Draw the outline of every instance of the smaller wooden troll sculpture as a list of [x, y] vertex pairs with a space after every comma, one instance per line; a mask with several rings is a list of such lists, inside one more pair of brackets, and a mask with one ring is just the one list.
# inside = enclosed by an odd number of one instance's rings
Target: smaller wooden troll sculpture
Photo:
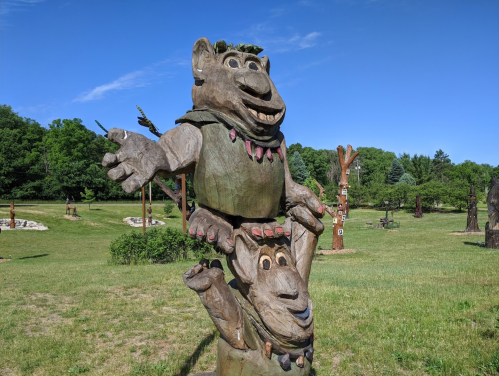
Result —
[[486, 224], [486, 247], [489, 248], [499, 249], [499, 182], [497, 178], [493, 177], [490, 182], [491, 184], [491, 189], [488, 194], [487, 198], [488, 212], [488, 221]]
[[[257, 57], [262, 48], [250, 45], [228, 46], [222, 41], [212, 46], [206, 38], [201, 38], [193, 45], [192, 70], [195, 82], [192, 91], [194, 109], [176, 121], [179, 125], [162, 135], [157, 144], [141, 135], [119, 129], [110, 129], [108, 138], [122, 146], [115, 154], [105, 154], [103, 166], [114, 167], [107, 173], [112, 180], [123, 181], [123, 189], [128, 192], [136, 191], [157, 175], [165, 177], [183, 173], [194, 173], [194, 187], [200, 208], [190, 218], [189, 235], [214, 245], [226, 255], [228, 267], [236, 278], [227, 285], [221, 265], [216, 259], [210, 266], [206, 259], [184, 274], [185, 284], [198, 293], [212, 320], [220, 332], [218, 347], [217, 375], [308, 375], [313, 357], [313, 319], [312, 304], [308, 291], [308, 279], [318, 235], [324, 230], [319, 219], [325, 213], [322, 204], [310, 190], [292, 181], [287, 162], [284, 137], [280, 130], [286, 107], [269, 76], [270, 63], [267, 57]], [[274, 220], [281, 204], [288, 218], [283, 226]]]

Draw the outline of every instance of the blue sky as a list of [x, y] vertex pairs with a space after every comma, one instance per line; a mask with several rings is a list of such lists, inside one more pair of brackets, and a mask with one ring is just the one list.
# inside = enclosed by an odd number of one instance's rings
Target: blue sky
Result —
[[17, 0], [1, 0], [0, 8], [0, 103], [11, 105], [19, 115], [37, 120], [45, 126], [57, 118], [80, 118], [88, 128], [102, 134], [94, 118], [108, 128], [117, 127], [150, 135], [146, 129], [135, 124], [138, 104], [163, 133], [174, 126], [174, 120], [191, 108], [192, 75], [190, 66], [193, 43], [200, 37], [207, 37], [212, 43], [222, 39], [234, 43], [253, 43], [263, 47], [271, 62], [271, 76], [287, 106], [287, 115], [282, 127], [288, 145], [296, 142], [316, 148], [335, 149], [337, 145], [370, 146], [398, 153], [434, 155], [436, 150], [443, 149], [455, 164], [467, 159], [495, 166], [499, 165], [499, 0], [411, 0], [241, 1]]

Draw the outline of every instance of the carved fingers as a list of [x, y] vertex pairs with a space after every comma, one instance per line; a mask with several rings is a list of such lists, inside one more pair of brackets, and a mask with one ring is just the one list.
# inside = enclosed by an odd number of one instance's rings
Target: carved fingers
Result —
[[278, 223], [279, 222], [273, 221], [275, 222], [259, 223], [244, 223], [243, 227], [246, 229], [246, 233], [248, 233], [253, 239], [258, 241], [263, 240], [267, 240], [278, 239], [290, 235], [290, 231], [286, 232], [283, 226]]
[[192, 238], [197, 238], [198, 240], [206, 242], [219, 248], [226, 254], [233, 253], [235, 244], [232, 239], [232, 226], [223, 218], [204, 208], [200, 208], [192, 214], [189, 220], [189, 236]]
[[297, 206], [290, 209], [287, 214], [293, 219], [301, 224], [316, 235], [320, 235], [324, 230], [324, 226], [320, 220], [313, 214], [311, 212], [307, 207]]
[[153, 178], [157, 171], [161, 169], [167, 169], [168, 165], [164, 151], [152, 141], [140, 134], [126, 131], [121, 129], [114, 128], [109, 130], [108, 135], [109, 140], [119, 145], [120, 149], [114, 154], [108, 153], [103, 157], [102, 166], [111, 168], [108, 172], [108, 176], [113, 180], [123, 182], [122, 186], [125, 191], [129, 193], [135, 191], [140, 188]]
[[219, 277], [224, 274], [223, 268], [219, 260], [213, 260], [210, 267], [208, 267], [209, 261], [204, 259], [199, 262], [201, 263], [195, 265], [189, 270], [183, 274], [183, 280], [186, 285], [191, 289], [197, 292], [201, 292], [205, 291], [213, 285], [219, 283], [217, 282], [224, 279]]
[[309, 188], [296, 184], [286, 187], [286, 196], [285, 200], [287, 216], [298, 222], [317, 235], [319, 235], [323, 232], [324, 226], [318, 218], [322, 218], [325, 213], [325, 208], [321, 202]]
[[322, 203], [312, 191], [308, 188], [298, 184], [293, 184], [286, 188], [286, 209], [296, 206], [305, 206], [316, 217], [321, 219], [324, 215], [325, 211]]

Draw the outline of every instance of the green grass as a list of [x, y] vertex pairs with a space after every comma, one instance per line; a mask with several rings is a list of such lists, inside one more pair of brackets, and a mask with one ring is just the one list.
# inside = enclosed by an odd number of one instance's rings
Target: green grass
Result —
[[[181, 276], [196, 260], [164, 265], [117, 266], [109, 264], [108, 244], [120, 235], [132, 230], [121, 221], [126, 216], [141, 216], [141, 205], [102, 205], [93, 203], [91, 212], [84, 204], [78, 207], [82, 220], [72, 221], [64, 218], [65, 205], [16, 206], [16, 217], [41, 222], [49, 227], [49, 231], [3, 231], [0, 235], [0, 256], [13, 259], [0, 265], [0, 375], [184, 375], [216, 369], [216, 336], [214, 326], [196, 294], [183, 285]], [[476, 246], [476, 241], [484, 241], [484, 235], [449, 235], [466, 228], [466, 213], [427, 214], [421, 219], [412, 218], [412, 213], [397, 212], [394, 218], [402, 226], [392, 231], [369, 228], [365, 222], [377, 223], [385, 211], [352, 210], [345, 226], [344, 247], [356, 249], [356, 253], [314, 257], [309, 289], [314, 303], [316, 349], [314, 372], [318, 375], [499, 375], [499, 251]], [[332, 220], [324, 218], [326, 229], [319, 242], [321, 248], [330, 249]], [[175, 218], [166, 221], [168, 225], [181, 229], [180, 215], [175, 207]], [[153, 206], [153, 218], [163, 219], [162, 203]], [[8, 218], [9, 207], [0, 204], [0, 218]], [[484, 231], [487, 214], [479, 212], [479, 226]]]

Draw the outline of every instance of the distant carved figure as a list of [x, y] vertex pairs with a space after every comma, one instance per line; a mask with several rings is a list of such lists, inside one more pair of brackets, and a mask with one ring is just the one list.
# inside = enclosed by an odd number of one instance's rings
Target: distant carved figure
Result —
[[147, 210], [148, 216], [148, 225], [151, 226], [152, 226], [152, 208], [150, 204]]
[[75, 216], [77, 215], [77, 211], [76, 206], [72, 206], [71, 203], [72, 202], [74, 202], [74, 199], [72, 200], [71, 201], [68, 197], [66, 200], [66, 215], [72, 214], [71, 213], [72, 210], [73, 214], [71, 215]]
[[491, 189], [488, 194], [487, 199], [488, 210], [489, 224], [489, 230], [499, 230], [499, 183], [497, 178], [493, 177], [491, 180], [491, 185], [492, 185]]
[[486, 247], [489, 248], [499, 249], [499, 183], [496, 177], [491, 178], [491, 189], [488, 194], [487, 198], [488, 212], [488, 216], [489, 220], [486, 225], [486, 235], [485, 239]]
[[10, 228], [15, 228], [15, 215], [14, 206], [14, 202], [11, 202], [10, 205]]
[[467, 225], [465, 232], [480, 232], [480, 229], [478, 228], [477, 211], [477, 205], [475, 192], [473, 184], [470, 189], [470, 202], [468, 206], [468, 210]]
[[414, 217], [417, 218], [423, 218], [423, 213], [421, 203], [420, 194], [416, 195], [416, 209]]

